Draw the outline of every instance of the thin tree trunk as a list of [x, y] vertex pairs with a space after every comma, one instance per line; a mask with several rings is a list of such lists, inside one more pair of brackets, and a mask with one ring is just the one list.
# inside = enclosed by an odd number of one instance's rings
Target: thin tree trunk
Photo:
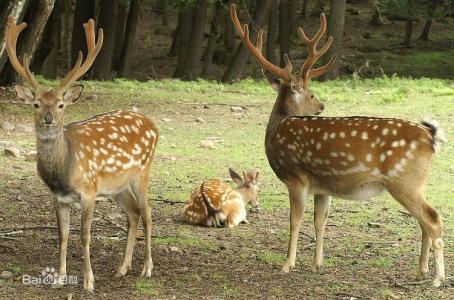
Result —
[[308, 10], [308, 6], [309, 0], [303, 0], [302, 4], [302, 8], [301, 15], [303, 20], [306, 20]]
[[12, 1], [5, 0], [0, 3], [0, 74], [2, 71], [4, 66], [8, 59], [8, 57], [5, 46], [6, 46], [4, 39], [4, 35], [6, 31], [7, 17], [10, 15], [12, 15], [18, 24], [22, 20], [27, 8], [30, 4], [29, 0]]
[[429, 34], [432, 23], [435, 16], [436, 10], [439, 3], [439, 1], [437, 0], [430, 0], [429, 3], [428, 8], [428, 12], [424, 26], [423, 30], [419, 38], [419, 39], [424, 41], [428, 41], [429, 37]]
[[178, 22], [176, 29], [173, 31], [172, 36], [172, 42], [168, 55], [170, 57], [174, 57], [178, 55], [179, 46], [180, 34], [180, 25]]
[[279, 8], [279, 35], [278, 40], [279, 38], [280, 54], [280, 65], [285, 66], [284, 54], [290, 54], [290, 37], [291, 33], [290, 22], [290, 3], [286, 1], [280, 1]]
[[[87, 50], [85, 34], [82, 24], [86, 23], [90, 18], [94, 18], [95, 6], [95, 0], [77, 0], [74, 15], [73, 26], [72, 30], [71, 51], [71, 65], [75, 64], [77, 60], [77, 55], [80, 50], [85, 58], [87, 54]], [[68, 12], [69, 8], [66, 0], [65, 16], [65, 20], [69, 16]], [[65, 31], [69, 33], [69, 28], [65, 26]], [[64, 38], [64, 43], [68, 40]]]
[[119, 64], [120, 59], [123, 45], [125, 28], [128, 10], [128, 3], [123, 1], [120, 1], [118, 10], [117, 25], [116, 23], [115, 38], [114, 49], [112, 67], [113, 65], [113, 69], [118, 70]]
[[324, 79], [335, 79], [338, 75], [339, 68], [340, 64], [340, 51], [342, 43], [343, 37], [345, 20], [346, 4], [346, 0], [331, 0], [330, 9], [330, 13], [328, 21], [328, 31], [326, 36], [333, 36], [334, 38], [333, 42], [330, 48], [324, 56], [323, 62], [327, 64], [333, 55], [337, 54], [337, 59], [334, 65], [330, 71], [324, 75]]
[[370, 21], [369, 22], [370, 25], [375, 26], [381, 26], [383, 23], [381, 19], [380, 13], [376, 5], [372, 4], [371, 5], [372, 17]]
[[[25, 53], [29, 54], [32, 59], [40, 41], [45, 26], [53, 8], [55, 0], [41, 0], [32, 2], [26, 13], [24, 20], [27, 24], [33, 24], [33, 26], [29, 26], [28, 30], [24, 31], [20, 36], [17, 45], [17, 56], [22, 58]], [[2, 71], [0, 78], [0, 84], [11, 84], [14, 82], [19, 80], [19, 76], [9, 62]]]
[[[237, 48], [231, 62], [229, 66], [224, 74], [221, 79], [222, 82], [232, 82], [240, 78], [244, 67], [249, 59], [249, 49], [248, 51], [242, 42]], [[263, 27], [270, 4], [272, 0], [256, 0], [256, 7], [253, 18], [253, 22], [249, 24], [250, 36], [251, 41], [255, 42], [258, 29], [257, 27]]]
[[93, 67], [93, 71], [94, 79], [99, 80], [108, 80], [111, 78], [112, 64], [113, 53], [114, 45], [115, 29], [118, 10], [118, 0], [101, 0], [100, 5], [100, 13], [98, 23], [98, 28], [103, 28], [104, 36], [103, 46], [100, 51], [94, 63]]
[[224, 30], [224, 38], [225, 36], [224, 42], [225, 48], [228, 50], [234, 49], [236, 46], [236, 33], [232, 22], [230, 18], [230, 14], [225, 12], [224, 17], [224, 25], [225, 23]]
[[314, 5], [313, 9], [311, 13], [311, 16], [316, 16], [317, 18], [320, 14], [320, 13], [324, 12], [324, 0], [316, 0], [315, 7]]
[[297, 10], [298, 6], [298, 0], [288, 0], [289, 2], [289, 16], [290, 34], [292, 35], [296, 35], [296, 30], [298, 18]]
[[409, 46], [410, 48], [412, 34], [413, 30], [413, 13], [412, 0], [408, 0], [407, 3], [408, 7], [406, 23], [405, 30], [405, 34], [403, 42], [403, 45], [408, 48]]
[[123, 46], [119, 68], [119, 77], [128, 77], [130, 73], [131, 67], [131, 60], [133, 53], [136, 36], [137, 25], [139, 20], [140, 10], [140, 0], [132, 0], [130, 6], [126, 25], [125, 34], [125, 40]]
[[191, 32], [193, 11], [192, 7], [186, 7], [180, 9], [178, 18], [179, 38], [179, 45], [177, 66], [173, 76], [174, 77], [178, 78], [182, 76], [184, 72], [185, 61], [186, 59], [189, 46]]
[[185, 62], [184, 73], [182, 77], [188, 80], [193, 80], [197, 78], [199, 73], [199, 67], [202, 54], [203, 50], [203, 41], [205, 29], [205, 25], [207, 20], [207, 0], [198, 0], [194, 8], [193, 13], [193, 20], [190, 37], [191, 47], [188, 48], [187, 56]]
[[213, 14], [210, 26], [210, 32], [208, 40], [207, 45], [203, 58], [203, 69], [202, 74], [206, 77], [210, 73], [213, 59], [213, 55], [216, 48], [216, 41], [219, 34], [220, 26], [220, 21], [222, 17], [223, 13], [223, 9], [222, 5], [218, 3], [216, 6], [214, 14]]
[[162, 0], [161, 2], [161, 6], [162, 22], [162, 26], [168, 26], [169, 22], [169, 1], [167, 0]]
[[278, 34], [278, 9], [277, 0], [271, 0], [271, 2], [268, 17], [268, 25], [266, 45], [266, 57], [271, 63], [276, 64], [276, 49]]

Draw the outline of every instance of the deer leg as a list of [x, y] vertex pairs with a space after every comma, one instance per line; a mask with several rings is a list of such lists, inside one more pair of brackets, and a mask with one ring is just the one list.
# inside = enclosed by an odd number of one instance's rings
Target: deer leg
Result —
[[137, 234], [139, 219], [140, 221], [140, 212], [136, 201], [132, 192], [128, 189], [119, 194], [115, 197], [119, 204], [125, 211], [127, 215], [128, 227], [127, 241], [126, 241], [124, 253], [122, 262], [115, 276], [116, 277], [121, 277], [127, 274], [131, 267], [133, 252]]
[[444, 280], [445, 282], [445, 276], [443, 252], [444, 245], [442, 224], [440, 215], [428, 204], [422, 192], [420, 191], [413, 191], [403, 192], [390, 190], [390, 192], [396, 200], [400, 202], [418, 221], [423, 229], [422, 230], [422, 242], [420, 262], [418, 270], [418, 279], [427, 272], [427, 266], [429, 247], [429, 239], [426, 235], [430, 236], [434, 250], [435, 260], [435, 268], [436, 274], [433, 281], [434, 287], [439, 287]]
[[132, 183], [131, 187], [140, 209], [140, 213], [142, 220], [144, 228], [145, 238], [145, 248], [146, 246], [144, 266], [141, 275], [143, 277], [151, 277], [151, 272], [153, 268], [153, 264], [151, 254], [151, 235], [152, 227], [151, 208], [148, 202], [147, 193], [148, 195], [148, 180], [149, 176], [148, 174], [149, 170], [145, 168], [146, 172], [142, 173], [136, 181]]
[[323, 265], [323, 239], [325, 228], [327, 221], [330, 208], [331, 201], [331, 197], [326, 195], [314, 195], [314, 222], [316, 237], [316, 246], [315, 255], [311, 267], [312, 271], [316, 272], [320, 271]]
[[289, 192], [290, 204], [290, 238], [288, 246], [288, 250], [287, 259], [283, 267], [282, 271], [286, 273], [290, 272], [295, 266], [296, 255], [297, 245], [297, 241], [301, 223], [305, 208], [307, 197], [308, 187], [300, 183], [295, 184], [287, 184]]
[[70, 219], [70, 205], [63, 203], [61, 203], [56, 200], [55, 204], [57, 219], [58, 230], [59, 244], [59, 264], [57, 284], [62, 285], [66, 283], [67, 270], [66, 269], [67, 247], [69, 235]]
[[81, 204], [81, 240], [83, 249], [84, 263], [84, 289], [92, 292], [94, 289], [94, 279], [90, 259], [90, 251], [89, 247], [91, 238], [91, 233], [90, 233], [92, 221], [93, 221], [94, 203], [95, 197], [88, 198], [82, 199]]
[[416, 278], [418, 280], [423, 280], [425, 279], [429, 269], [428, 264], [429, 260], [430, 244], [431, 242], [429, 232], [427, 231], [422, 223], [419, 223], [421, 228], [422, 233], [421, 254], [420, 253], [419, 269]]

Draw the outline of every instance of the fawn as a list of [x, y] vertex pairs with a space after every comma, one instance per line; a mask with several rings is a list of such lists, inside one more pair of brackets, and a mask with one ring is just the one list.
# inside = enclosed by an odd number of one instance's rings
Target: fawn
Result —
[[232, 169], [229, 169], [230, 176], [237, 186], [234, 190], [228, 184], [221, 180], [217, 179], [213, 179], [205, 181], [199, 186], [193, 189], [189, 199], [183, 210], [183, 215], [188, 222], [193, 224], [200, 225], [218, 227], [223, 224], [230, 228], [234, 227], [243, 222], [248, 224], [245, 202], [251, 203], [254, 207], [258, 207], [258, 197], [259, 189], [257, 180], [260, 172], [243, 172], [243, 178]]
[[9, 15], [6, 36], [7, 51], [12, 65], [22, 78], [30, 84], [31, 88], [18, 84], [13, 85], [19, 99], [34, 106], [34, 114], [37, 148], [37, 166], [39, 175], [55, 197], [55, 206], [57, 217], [59, 241], [59, 255], [58, 284], [64, 284], [66, 280], [66, 263], [70, 218], [70, 206], [75, 205], [81, 207], [81, 240], [83, 248], [84, 266], [84, 289], [94, 291], [94, 279], [90, 261], [90, 230], [93, 217], [95, 198], [101, 195], [112, 195], [126, 213], [129, 226], [123, 260], [115, 276], [124, 276], [130, 268], [139, 220], [142, 219], [145, 230], [145, 260], [142, 276], [150, 277], [152, 268], [151, 247], [151, 211], [147, 196], [150, 169], [158, 138], [158, 132], [154, 124], [146, 117], [133, 111], [116, 111], [95, 116], [89, 119], [63, 126], [65, 108], [77, 102], [83, 90], [83, 85], [70, 85], [87, 72], [101, 48], [103, 41], [103, 32], [100, 28], [96, 42], [94, 21], [90, 19], [84, 26], [88, 50], [87, 58], [82, 64], [82, 53], [79, 51], [77, 63], [56, 88], [45, 90], [41, 87], [29, 69], [29, 57], [25, 54], [22, 66], [19, 62], [16, 53], [16, 46], [18, 35], [27, 26], [24, 22], [16, 26], [13, 17]]
[[347, 199], [367, 200], [387, 191], [413, 215], [419, 223], [422, 231], [422, 245], [417, 279], [423, 280], [428, 272], [429, 249], [431, 240], [434, 249], [436, 273], [433, 282], [434, 286], [440, 286], [445, 279], [443, 252], [442, 221], [440, 216], [428, 203], [423, 193], [423, 187], [428, 175], [432, 159], [441, 142], [446, 141], [442, 129], [434, 122], [424, 122], [416, 124], [403, 120], [391, 118], [363, 117], [318, 117], [325, 107], [308, 88], [309, 80], [326, 72], [333, 66], [336, 56], [332, 57], [326, 65], [312, 70], [314, 63], [330, 48], [333, 38], [329, 37], [325, 45], [318, 51], [316, 46], [326, 30], [326, 19], [323, 13], [320, 18], [321, 26], [313, 38], [308, 38], [302, 28], [298, 28], [298, 34], [308, 47], [308, 57], [298, 72], [292, 72], [292, 64], [285, 54], [285, 67], [281, 68], [269, 62], [262, 54], [263, 30], [259, 31], [256, 46], [250, 41], [247, 24], [242, 27], [236, 13], [236, 6], [231, 4], [231, 18], [237, 32], [245, 46], [255, 57], [262, 67], [282, 80], [269, 81], [278, 94], [266, 128], [265, 143], [266, 154], [270, 165], [278, 178], [287, 186], [290, 200], [290, 236], [287, 259], [283, 267], [283, 272], [288, 272], [294, 268], [295, 264], [298, 234], [309, 193], [314, 195], [314, 219], [316, 238], [316, 249], [311, 270], [319, 271], [323, 263], [323, 237], [331, 202], [331, 196]]

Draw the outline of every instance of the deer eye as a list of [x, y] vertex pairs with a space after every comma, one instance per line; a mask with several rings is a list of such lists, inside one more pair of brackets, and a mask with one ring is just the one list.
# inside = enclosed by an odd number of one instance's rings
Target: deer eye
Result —
[[34, 107], [37, 108], [39, 108], [39, 104], [35, 103], [34, 102]]
[[63, 109], [64, 105], [65, 104], [61, 104], [57, 107], [60, 109]]
[[314, 99], [314, 95], [312, 93], [311, 98], [312, 99]]

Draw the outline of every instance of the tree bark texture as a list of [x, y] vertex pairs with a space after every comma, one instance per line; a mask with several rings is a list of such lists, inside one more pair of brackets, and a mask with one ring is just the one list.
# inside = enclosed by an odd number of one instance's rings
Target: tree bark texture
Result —
[[179, 78], [183, 75], [184, 71], [185, 62], [189, 46], [191, 32], [193, 11], [192, 7], [188, 6], [180, 9], [178, 17], [178, 23], [179, 33], [178, 31], [179, 39], [179, 47], [177, 65], [176, 69], [173, 75], [173, 77]]
[[71, 65], [75, 64], [77, 60], [78, 51], [82, 51], [84, 58], [87, 54], [87, 49], [86, 42], [85, 33], [82, 25], [87, 22], [90, 18], [94, 18], [95, 8], [95, 0], [77, 0], [74, 15], [71, 43]]
[[112, 63], [113, 69], [118, 70], [124, 39], [124, 35], [126, 22], [128, 13], [128, 3], [124, 1], [120, 1], [118, 9], [118, 14], [116, 27], [115, 34], [115, 41], [114, 46], [113, 61]]
[[439, 3], [439, 0], [429, 0], [427, 17], [426, 18], [422, 33], [421, 34], [419, 38], [420, 39], [424, 41], [428, 41], [429, 37], [430, 29], [432, 25], [433, 20], [435, 16], [436, 10]]
[[284, 54], [290, 54], [290, 37], [291, 33], [290, 22], [290, 3], [286, 1], [280, 1], [279, 8], [279, 37], [278, 35], [280, 50], [280, 65], [281, 67], [285, 66]]
[[216, 48], [217, 41], [220, 31], [220, 27], [221, 19], [223, 15], [223, 8], [221, 4], [217, 4], [213, 15], [211, 20], [210, 27], [210, 31], [206, 49], [203, 58], [203, 69], [202, 73], [205, 77], [210, 73], [213, 59], [214, 52]]
[[278, 35], [278, 24], [279, 26], [278, 17], [278, 9], [277, 0], [271, 0], [270, 7], [268, 15], [268, 25], [266, 45], [266, 57], [271, 63], [276, 64], [276, 50]]
[[[236, 50], [231, 62], [226, 71], [223, 75], [221, 79], [222, 82], [232, 82], [240, 78], [243, 70], [248, 61], [249, 57], [249, 52], [243, 44], [244, 43], [240, 43]], [[272, 0], [256, 0], [256, 7], [253, 18], [253, 21], [249, 24], [250, 36], [251, 41], [255, 44], [255, 42], [258, 30], [258, 27], [263, 27], [270, 4]]]
[[328, 20], [328, 28], [326, 36], [333, 36], [334, 40], [330, 48], [324, 56], [323, 61], [324, 63], [328, 63], [328, 62], [333, 55], [337, 54], [337, 58], [335, 63], [331, 70], [327, 73], [325, 73], [324, 78], [327, 79], [335, 79], [338, 75], [341, 54], [340, 51], [342, 43], [343, 37], [345, 20], [346, 4], [346, 0], [331, 0], [330, 9], [330, 14]]
[[117, 20], [118, 6], [118, 0], [101, 0], [100, 5], [100, 13], [98, 23], [98, 28], [103, 28], [104, 38], [103, 45], [94, 63], [93, 67], [93, 71], [94, 79], [99, 80], [108, 80], [111, 78], [112, 64], [114, 45], [115, 29]]
[[135, 43], [137, 26], [139, 20], [140, 10], [140, 0], [132, 0], [130, 6], [125, 31], [125, 36], [121, 55], [120, 60], [119, 71], [118, 75], [121, 77], [128, 77], [130, 73], [131, 68], [133, 51], [135, 49], [134, 44]]

